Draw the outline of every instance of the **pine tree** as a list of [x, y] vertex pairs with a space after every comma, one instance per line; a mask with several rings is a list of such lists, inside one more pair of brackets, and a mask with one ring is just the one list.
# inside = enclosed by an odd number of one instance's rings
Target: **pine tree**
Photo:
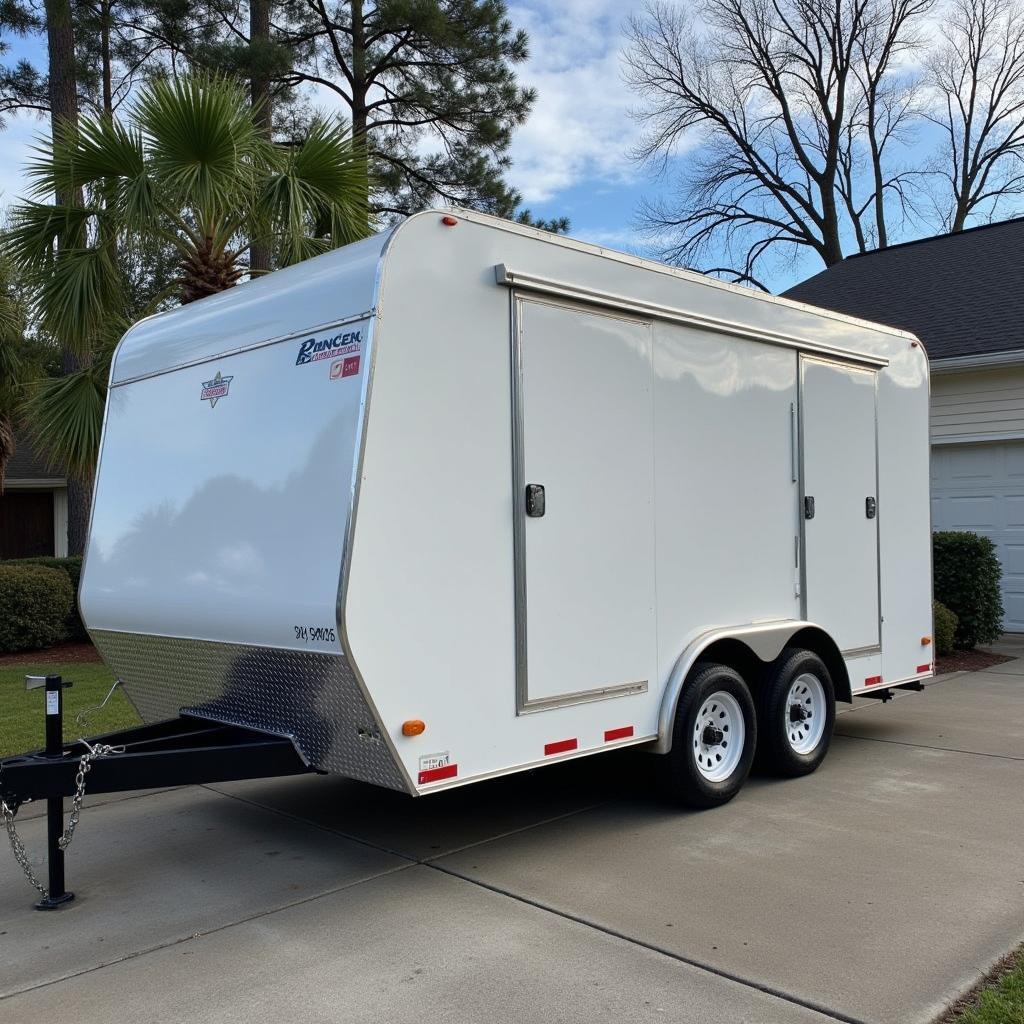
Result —
[[347, 108], [354, 133], [365, 137], [371, 173], [379, 186], [373, 204], [378, 212], [401, 214], [440, 201], [511, 215], [520, 198], [504, 181], [512, 130], [524, 121], [534, 100], [534, 91], [519, 86], [513, 69], [528, 58], [527, 35], [513, 29], [504, 0], [345, 0], [331, 4], [287, 0], [280, 5], [286, 20], [281, 37], [293, 48], [296, 59], [289, 83], [314, 83], [333, 92]]

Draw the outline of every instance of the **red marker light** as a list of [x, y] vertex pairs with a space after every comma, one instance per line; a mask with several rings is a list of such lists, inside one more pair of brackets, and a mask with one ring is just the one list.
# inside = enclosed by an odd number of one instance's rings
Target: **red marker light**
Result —
[[442, 217], [441, 222], [446, 226], [456, 226], [458, 222], [456, 218], [448, 215]]

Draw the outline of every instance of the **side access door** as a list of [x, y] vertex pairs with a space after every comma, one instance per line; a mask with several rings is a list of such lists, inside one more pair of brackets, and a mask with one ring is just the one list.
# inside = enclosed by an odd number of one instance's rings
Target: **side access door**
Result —
[[802, 455], [801, 503], [803, 550], [803, 588], [806, 618], [828, 630], [844, 652], [866, 653], [878, 648], [880, 640], [876, 396], [876, 371], [808, 356], [800, 356], [800, 439]]
[[656, 657], [654, 578], [652, 323], [622, 314], [516, 294], [513, 329], [515, 536], [518, 713], [648, 691]]

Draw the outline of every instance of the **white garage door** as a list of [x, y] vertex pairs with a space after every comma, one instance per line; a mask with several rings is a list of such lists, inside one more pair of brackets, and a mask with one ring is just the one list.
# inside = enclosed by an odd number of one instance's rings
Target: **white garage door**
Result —
[[1004, 611], [1004, 630], [1024, 633], [1024, 441], [980, 444], [957, 444], [937, 445], [932, 448], [932, 504], [933, 526], [935, 530], [968, 530], [991, 538], [996, 545], [1003, 571], [1002, 592]]

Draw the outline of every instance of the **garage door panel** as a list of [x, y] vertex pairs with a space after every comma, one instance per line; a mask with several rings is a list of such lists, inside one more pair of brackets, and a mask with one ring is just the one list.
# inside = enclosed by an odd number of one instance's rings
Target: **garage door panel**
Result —
[[1024, 493], [1010, 493], [1005, 496], [1004, 507], [1004, 522], [1007, 529], [1013, 529], [1024, 530]]
[[1008, 446], [1005, 449], [1004, 464], [1004, 470], [1007, 478], [1011, 480], [1024, 481], [1024, 444], [1019, 447], [1015, 446]]
[[1018, 586], [1024, 589], [1024, 542], [1014, 542], [998, 544], [1000, 551], [1001, 560], [1005, 581], [1008, 585], [1010, 575], [1017, 575], [1021, 577]]
[[[1010, 632], [1024, 632], [1024, 594], [1003, 594], [1004, 612], [1004, 628]], [[1015, 623], [1020, 624], [1015, 627]]]
[[948, 512], [955, 529], [968, 529], [973, 530], [994, 529], [996, 522], [998, 498], [994, 495], [952, 495], [948, 497]]
[[[966, 448], [951, 447], [947, 453], [945, 472], [947, 482], [951, 484], [980, 480], [988, 481], [998, 474], [1000, 457], [998, 452], [982, 451], [976, 453], [968, 452]], [[978, 448], [985, 446], [971, 446]]]
[[968, 530], [990, 538], [994, 542], [1003, 571], [1001, 588], [1004, 607], [1004, 629], [1024, 633], [1024, 441], [983, 444], [945, 445], [932, 450], [932, 511], [934, 528], [942, 530]]

